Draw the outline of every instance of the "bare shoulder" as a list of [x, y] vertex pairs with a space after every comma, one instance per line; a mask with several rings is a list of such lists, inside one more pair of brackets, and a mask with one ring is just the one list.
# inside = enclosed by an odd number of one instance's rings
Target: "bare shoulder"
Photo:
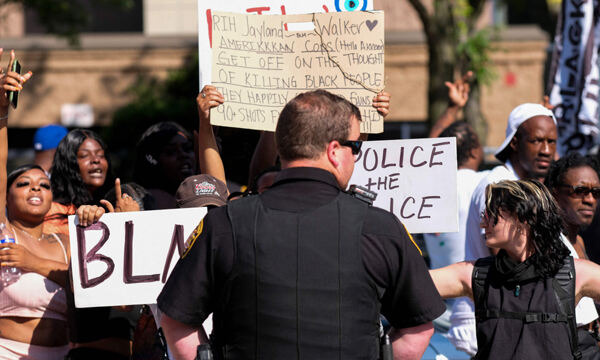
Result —
[[[65, 253], [69, 254], [69, 237], [64, 234], [53, 234], [44, 234], [41, 240], [44, 246], [51, 255], [53, 260], [64, 262], [65, 260]], [[67, 262], [68, 260], [68, 255], [67, 256]]]
[[588, 296], [598, 300], [600, 297], [600, 266], [588, 260], [582, 259], [574, 259], [576, 279], [576, 294], [579, 296]]
[[600, 266], [588, 260], [584, 259], [574, 259], [575, 268], [576, 276], [584, 278], [590, 275], [594, 275], [593, 274], [594, 271], [598, 271], [600, 270]]

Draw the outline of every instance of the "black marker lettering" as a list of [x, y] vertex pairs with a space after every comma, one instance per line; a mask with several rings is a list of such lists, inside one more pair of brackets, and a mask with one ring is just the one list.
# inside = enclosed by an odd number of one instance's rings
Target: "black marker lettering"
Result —
[[158, 281], [160, 278], [159, 274], [145, 275], [132, 275], [133, 269], [133, 253], [132, 249], [133, 245], [133, 230], [134, 226], [132, 221], [127, 221], [125, 224], [125, 243], [124, 264], [124, 268], [123, 281], [127, 284], [132, 283], [136, 283], [151, 282]]
[[[102, 246], [108, 241], [110, 234], [108, 227], [102, 222], [100, 221], [85, 228], [77, 224], [76, 232], [77, 236], [80, 281], [83, 289], [93, 287], [101, 283], [109, 277], [114, 272], [114, 263], [112, 259], [104, 255], [97, 253]], [[85, 253], [86, 246], [85, 231], [89, 230], [102, 230], [102, 236], [99, 242], [91, 249], [89, 253]], [[87, 264], [93, 261], [99, 261], [103, 262], [107, 265], [107, 269], [102, 274], [95, 278], [91, 279], [88, 278]]]

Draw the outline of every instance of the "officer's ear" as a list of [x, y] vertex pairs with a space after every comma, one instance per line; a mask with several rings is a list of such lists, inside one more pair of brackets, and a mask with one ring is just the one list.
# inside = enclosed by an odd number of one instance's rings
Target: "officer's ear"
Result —
[[342, 147], [339, 142], [340, 141], [335, 140], [331, 141], [330, 141], [327, 147], [326, 154], [327, 152], [327, 157], [330, 163], [336, 168], [340, 165], [340, 162], [338, 158], [339, 155]]

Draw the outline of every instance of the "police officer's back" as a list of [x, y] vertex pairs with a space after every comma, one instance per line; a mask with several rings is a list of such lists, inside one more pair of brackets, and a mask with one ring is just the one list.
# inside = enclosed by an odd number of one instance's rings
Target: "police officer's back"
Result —
[[197, 237], [174, 270], [158, 300], [159, 307], [166, 314], [163, 326], [172, 351], [194, 355], [197, 337], [194, 333], [209, 313], [214, 312], [214, 349], [230, 359], [340, 359], [374, 359], [378, 357], [379, 313], [383, 313], [397, 330], [392, 333], [396, 354], [417, 358], [421, 356], [432, 333], [431, 321], [442, 313], [445, 308], [432, 283], [420, 254], [401, 224], [393, 215], [342, 192], [352, 175], [355, 155], [360, 147], [359, 110], [343, 99], [322, 90], [300, 95], [287, 104], [280, 116], [276, 136], [283, 169], [272, 188], [261, 195], [237, 200], [222, 208], [212, 210], [199, 227]]

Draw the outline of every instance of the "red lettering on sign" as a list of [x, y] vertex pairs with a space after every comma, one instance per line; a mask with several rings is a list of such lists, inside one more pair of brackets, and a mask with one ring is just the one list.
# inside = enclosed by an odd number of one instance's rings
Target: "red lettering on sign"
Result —
[[252, 8], [245, 9], [248, 13], [255, 12], [260, 15], [261, 15], [263, 11], [269, 11], [270, 9], [270, 7], [256, 7]]

